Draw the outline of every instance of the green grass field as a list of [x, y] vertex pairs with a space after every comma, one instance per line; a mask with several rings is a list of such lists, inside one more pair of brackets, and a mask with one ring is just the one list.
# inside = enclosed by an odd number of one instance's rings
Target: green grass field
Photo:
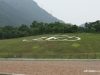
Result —
[[[0, 56], [1, 54], [0, 58], [1, 57], [5, 55], [16, 54], [20, 54], [24, 55], [26, 54], [31, 55], [35, 54], [36, 55], [41, 55], [38, 57], [47, 57], [45, 56], [41, 56], [43, 55], [56, 55], [53, 57], [63, 58], [67, 57], [68, 58], [70, 58], [70, 54], [74, 54], [73, 59], [75, 56], [75, 58], [79, 57], [79, 55], [84, 53], [85, 54], [90, 54], [89, 58], [93, 56], [92, 54], [97, 54], [99, 55], [100, 53], [100, 34], [84, 33], [78, 33], [74, 34], [65, 34], [63, 35], [76, 36], [81, 38], [81, 40], [77, 41], [40, 41], [26, 42], [22, 40], [25, 39], [29, 39], [27, 40], [35, 39], [37, 38], [51, 36], [49, 35], [42, 35], [34, 36], [19, 38], [14, 39], [10, 39], [0, 40]], [[68, 57], [63, 55], [68, 55], [69, 53], [69, 56]], [[60, 34], [58, 35], [62, 35], [64, 34]], [[59, 56], [62, 55], [64, 56]], [[33, 56], [28, 56], [31, 57]], [[49, 57], [51, 56], [47, 56]], [[82, 57], [81, 55], [80, 57]], [[97, 57], [99, 58], [99, 56]]]

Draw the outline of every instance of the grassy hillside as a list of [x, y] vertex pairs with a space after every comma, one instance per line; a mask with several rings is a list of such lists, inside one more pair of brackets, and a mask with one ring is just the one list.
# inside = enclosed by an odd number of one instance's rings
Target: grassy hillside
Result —
[[[94, 53], [92, 54], [96, 53], [99, 54], [100, 52], [100, 35], [98, 34], [85, 33], [81, 33], [77, 34], [65, 34], [63, 35], [76, 36], [81, 38], [81, 40], [77, 41], [42, 41], [38, 42], [40, 41], [26, 42], [22, 40], [25, 39], [30, 40], [42, 37], [46, 37], [51, 35], [43, 35], [33, 36], [20, 38], [14, 39], [0, 40], [0, 54], [15, 54], [13, 53], [28, 54], [26, 53], [31, 54], [36, 54], [45, 55], [62, 54], [62, 55], [65, 54], [65, 55], [68, 54], [78, 54], [83, 53], [87, 54]], [[59, 35], [61, 35], [60, 33]]]

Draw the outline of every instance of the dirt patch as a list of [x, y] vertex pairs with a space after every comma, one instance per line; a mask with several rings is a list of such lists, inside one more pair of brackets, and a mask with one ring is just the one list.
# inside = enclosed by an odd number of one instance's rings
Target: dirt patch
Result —
[[[0, 61], [0, 72], [5, 73], [10, 73], [21, 74], [36, 75], [98, 75], [100, 74], [99, 69], [100, 71], [100, 61]], [[93, 72], [89, 72], [89, 70], [96, 70]]]

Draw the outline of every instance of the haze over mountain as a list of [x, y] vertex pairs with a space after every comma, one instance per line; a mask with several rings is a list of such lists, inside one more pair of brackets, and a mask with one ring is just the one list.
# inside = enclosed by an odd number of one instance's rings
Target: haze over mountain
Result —
[[57, 21], [62, 22], [64, 22], [60, 20], [55, 17], [54, 17], [49, 13], [44, 10], [45, 9], [40, 8], [36, 2], [32, 0], [0, 0], [0, 26], [9, 25], [17, 26], [22, 24], [26, 24], [29, 25], [35, 20], [39, 22], [41, 22], [48, 23]]

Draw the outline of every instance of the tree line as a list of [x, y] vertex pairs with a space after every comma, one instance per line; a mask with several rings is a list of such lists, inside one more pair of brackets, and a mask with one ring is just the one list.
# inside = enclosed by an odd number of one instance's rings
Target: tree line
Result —
[[98, 20], [94, 22], [90, 22], [88, 23], [86, 22], [84, 26], [84, 27], [79, 26], [75, 25], [67, 24], [58, 22], [50, 23], [46, 23], [34, 21], [32, 23], [30, 26], [28, 26], [25, 24], [20, 25], [19, 27], [15, 27], [10, 25], [7, 25], [3, 27], [0, 27], [0, 39], [5, 39], [18, 38], [27, 36], [31, 36], [45, 34], [49, 34], [64, 33], [96, 33], [100, 32], [100, 21]]

